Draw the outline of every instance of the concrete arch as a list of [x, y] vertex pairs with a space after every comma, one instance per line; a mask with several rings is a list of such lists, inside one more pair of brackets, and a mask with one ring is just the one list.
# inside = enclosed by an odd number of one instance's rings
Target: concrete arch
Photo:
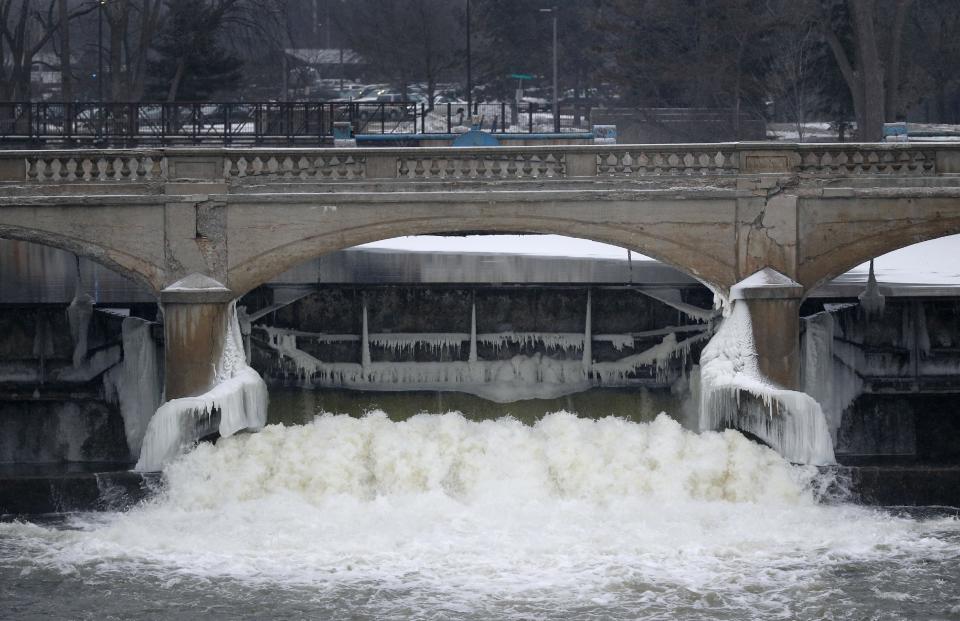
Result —
[[812, 260], [801, 265], [799, 272], [799, 281], [808, 293], [825, 283], [870, 260], [890, 252], [919, 243], [960, 233], [960, 217], [946, 218], [912, 222], [870, 233], [861, 233], [850, 243], [836, 246]]
[[682, 240], [660, 235], [655, 231], [562, 218], [521, 216], [507, 217], [501, 215], [494, 219], [479, 221], [475, 218], [437, 217], [390, 220], [359, 226], [309, 231], [299, 239], [277, 245], [232, 267], [229, 272], [230, 287], [237, 295], [242, 295], [296, 265], [325, 254], [380, 240], [404, 236], [451, 233], [532, 234], [552, 234], [589, 240], [621, 247], [654, 258], [696, 278], [712, 290], [725, 292], [735, 280], [735, 266], [720, 258], [704, 254], [703, 249]]
[[99, 264], [143, 286], [155, 294], [163, 285], [163, 273], [159, 268], [135, 256], [90, 241], [40, 230], [4, 225], [0, 225], [0, 238], [25, 241], [66, 251]]

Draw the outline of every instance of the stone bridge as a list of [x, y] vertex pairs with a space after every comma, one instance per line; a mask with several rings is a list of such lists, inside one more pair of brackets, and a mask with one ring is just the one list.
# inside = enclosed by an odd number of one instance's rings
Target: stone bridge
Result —
[[164, 306], [167, 358], [167, 398], [197, 394], [209, 388], [211, 362], [220, 355], [226, 304], [298, 263], [328, 252], [384, 238], [427, 233], [505, 232], [554, 233], [614, 244], [666, 262], [698, 278], [721, 296], [730, 296], [735, 284], [767, 267], [780, 273], [783, 285], [750, 296], [762, 370], [787, 388], [797, 385], [798, 302], [818, 284], [880, 254], [921, 241], [960, 232], [960, 144], [808, 144], [738, 143], [694, 145], [576, 145], [508, 148], [250, 149], [223, 148], [37, 151], [0, 151], [0, 236], [52, 245], [100, 262], [150, 287]]

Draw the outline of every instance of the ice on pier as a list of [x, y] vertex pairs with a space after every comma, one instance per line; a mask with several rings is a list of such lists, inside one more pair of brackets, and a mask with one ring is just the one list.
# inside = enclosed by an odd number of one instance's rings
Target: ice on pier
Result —
[[151, 322], [135, 317], [126, 317], [122, 324], [122, 338], [123, 360], [105, 375], [104, 382], [107, 390], [117, 401], [123, 418], [127, 443], [132, 457], [139, 457], [143, 441], [149, 422], [161, 403], [162, 397], [161, 374], [158, 348], [151, 336]]
[[762, 375], [759, 370], [749, 309], [741, 299], [733, 302], [729, 313], [714, 336], [702, 351], [700, 362], [700, 429], [704, 430], [734, 427], [755, 435], [792, 462], [817, 465], [835, 463], [830, 431], [821, 406], [813, 397], [803, 392], [785, 389], [775, 385]]
[[159, 471], [177, 456], [188, 450], [199, 440], [216, 432], [223, 438], [244, 430], [258, 430], [266, 424], [267, 416], [268, 394], [266, 385], [258, 373], [247, 365], [235, 304], [231, 302], [224, 341], [224, 349], [216, 370], [216, 382], [213, 388], [199, 396], [171, 400], [163, 404], [151, 418], [136, 467], [140, 471]]
[[864, 384], [858, 369], [863, 369], [863, 351], [859, 347], [835, 338], [837, 320], [832, 312], [825, 311], [802, 319], [804, 331], [801, 341], [802, 381], [803, 390], [816, 399], [821, 406], [835, 444], [843, 413], [861, 393]]

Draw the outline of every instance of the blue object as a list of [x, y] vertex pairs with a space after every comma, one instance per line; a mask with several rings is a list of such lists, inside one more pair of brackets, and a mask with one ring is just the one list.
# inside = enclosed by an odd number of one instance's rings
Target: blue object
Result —
[[500, 146], [500, 141], [491, 134], [478, 129], [472, 129], [467, 132], [458, 136], [453, 142], [452, 146], [457, 147], [497, 146]]

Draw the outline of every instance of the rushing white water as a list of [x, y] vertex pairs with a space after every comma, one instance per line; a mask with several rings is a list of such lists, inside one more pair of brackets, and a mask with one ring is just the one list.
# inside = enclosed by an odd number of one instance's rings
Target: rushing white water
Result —
[[420, 415], [398, 423], [377, 412], [360, 419], [328, 414], [300, 427], [269, 426], [257, 434], [240, 435], [205, 444], [174, 462], [166, 471], [166, 492], [131, 512], [74, 520], [75, 530], [54, 530], [27, 524], [0, 524], [0, 543], [13, 540], [28, 572], [43, 569], [121, 585], [135, 577], [134, 593], [170, 584], [160, 599], [205, 597], [221, 589], [255, 611], [256, 602], [243, 593], [279, 591], [273, 600], [291, 616], [305, 616], [293, 602], [314, 602], [328, 617], [379, 618], [637, 618], [819, 618], [846, 594], [836, 592], [838, 578], [852, 562], [859, 568], [888, 559], [952, 559], [958, 551], [944, 538], [927, 534], [933, 529], [957, 529], [949, 522], [927, 525], [854, 507], [817, 505], [810, 490], [814, 469], [790, 467], [780, 456], [732, 431], [694, 434], [664, 415], [645, 425], [612, 418], [589, 420], [558, 412], [529, 427], [510, 419], [470, 422], [458, 414]]

